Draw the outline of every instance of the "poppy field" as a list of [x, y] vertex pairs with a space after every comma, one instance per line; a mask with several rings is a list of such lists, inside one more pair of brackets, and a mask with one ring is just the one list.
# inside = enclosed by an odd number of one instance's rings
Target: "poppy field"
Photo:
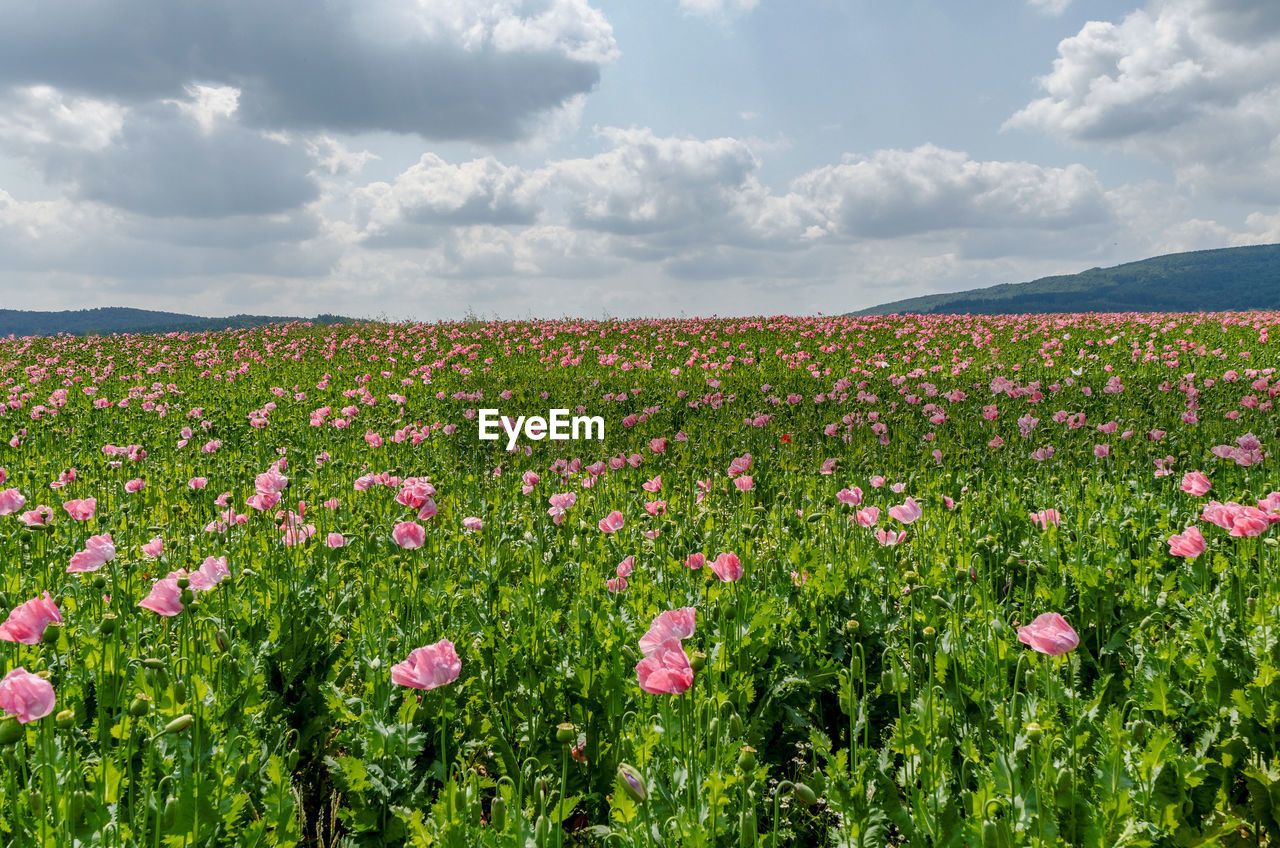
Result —
[[[845, 317], [280, 326], [218, 333], [0, 339], [0, 843], [39, 846], [971, 846], [1280, 846], [1280, 528], [1277, 313]], [[556, 410], [604, 419], [602, 440], [540, 439], [537, 425], [482, 441], [478, 424], [481, 409], [526, 419]]]

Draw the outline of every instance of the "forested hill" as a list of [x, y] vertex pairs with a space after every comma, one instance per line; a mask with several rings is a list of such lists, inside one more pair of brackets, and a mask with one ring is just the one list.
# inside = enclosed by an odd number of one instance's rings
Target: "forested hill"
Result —
[[999, 314], [1059, 312], [1177, 312], [1280, 309], [1280, 245], [1273, 244], [1171, 254], [1106, 268], [1094, 268], [1076, 274], [1041, 278], [1034, 281], [902, 300], [851, 313], [858, 316], [903, 313], [942, 314], [946, 313]]
[[0, 309], [0, 337], [67, 333], [75, 335], [105, 335], [113, 333], [143, 333], [198, 332], [231, 328], [235, 329], [308, 320], [326, 324], [341, 323], [351, 320], [340, 316], [322, 315], [312, 318], [239, 314], [227, 317], [213, 318], [187, 314], [117, 307], [59, 311], [31, 311]]

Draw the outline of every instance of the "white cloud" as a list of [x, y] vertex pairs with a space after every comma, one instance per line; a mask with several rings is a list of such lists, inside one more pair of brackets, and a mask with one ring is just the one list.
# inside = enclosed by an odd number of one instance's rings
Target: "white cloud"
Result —
[[1005, 128], [1037, 129], [1065, 140], [1110, 146], [1163, 161], [1173, 168], [1180, 183], [1196, 191], [1245, 200], [1280, 200], [1280, 4], [1230, 0], [1152, 0], [1147, 7], [1129, 14], [1119, 23], [1093, 21], [1060, 43], [1052, 71], [1038, 80], [1047, 95], [1031, 102], [1007, 121]]
[[112, 144], [120, 135], [127, 111], [123, 106], [101, 99], [68, 95], [46, 84], [15, 88], [0, 95], [0, 147], [21, 154], [37, 154], [47, 146], [81, 149], [87, 151], [100, 151]]
[[880, 150], [868, 156], [847, 155], [841, 163], [812, 170], [792, 181], [791, 192], [805, 199], [825, 219], [828, 231], [848, 236], [882, 238], [940, 230], [1005, 227], [1012, 229], [1037, 228], [1062, 229], [1105, 218], [1107, 211], [1100, 183], [1094, 173], [1079, 165], [1051, 169], [1027, 162], [975, 161], [963, 153], [925, 144], [912, 150]]

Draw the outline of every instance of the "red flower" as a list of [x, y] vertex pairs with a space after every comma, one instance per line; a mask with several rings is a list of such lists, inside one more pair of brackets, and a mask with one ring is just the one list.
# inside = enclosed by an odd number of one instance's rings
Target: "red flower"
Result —
[[792, 435], [784, 433], [781, 438], [782, 443], [787, 444], [792, 443]]

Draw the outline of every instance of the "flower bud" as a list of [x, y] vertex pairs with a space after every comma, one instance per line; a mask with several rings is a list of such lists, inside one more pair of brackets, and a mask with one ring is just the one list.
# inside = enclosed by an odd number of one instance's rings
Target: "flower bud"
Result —
[[642, 802], [647, 801], [647, 792], [642, 775], [636, 768], [626, 763], [620, 763], [617, 770], [620, 782], [624, 790], [633, 801]]
[[556, 732], [556, 739], [559, 743], [566, 744], [576, 740], [577, 732], [577, 728], [571, 723], [565, 722], [557, 725]]
[[506, 821], [507, 805], [505, 800], [500, 794], [493, 799], [490, 808], [490, 818], [493, 828], [499, 832], [505, 831], [506, 825]]
[[135, 717], [141, 717], [147, 715], [150, 709], [152, 699], [144, 693], [138, 693], [132, 700], [127, 709], [129, 715]]
[[813, 789], [804, 783], [796, 783], [792, 789], [794, 797], [806, 806], [811, 806], [817, 802], [817, 796]]
[[99, 628], [99, 632], [104, 635], [109, 635], [115, 631], [118, 623], [118, 618], [115, 614], [109, 613], [105, 613], [102, 618]]
[[191, 714], [183, 714], [172, 720], [165, 726], [163, 733], [168, 734], [175, 734], [183, 731], [190, 727], [194, 721], [194, 716]]
[[55, 723], [58, 728], [65, 729], [70, 728], [75, 723], [75, 711], [72, 709], [64, 709], [56, 714], [55, 719]]
[[1029, 740], [1034, 742], [1040, 740], [1044, 734], [1041, 726], [1038, 722], [1032, 721], [1027, 724], [1025, 729]]
[[691, 668], [695, 673], [701, 671], [705, 666], [707, 656], [704, 651], [693, 651], [689, 659]]
[[178, 577], [176, 583], [179, 589], [186, 589], [190, 586], [190, 582], [188, 576], [182, 576]]
[[46, 627], [42, 636], [42, 641], [46, 644], [55, 644], [61, 631], [61, 625], [55, 622], [49, 622]]

